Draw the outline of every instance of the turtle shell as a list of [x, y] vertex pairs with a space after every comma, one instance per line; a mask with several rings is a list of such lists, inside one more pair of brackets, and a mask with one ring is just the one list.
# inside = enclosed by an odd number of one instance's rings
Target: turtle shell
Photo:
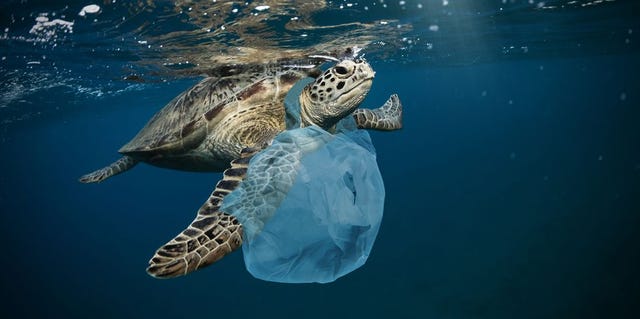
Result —
[[230, 111], [230, 105], [238, 105], [236, 102], [255, 93], [262, 88], [265, 81], [290, 84], [281, 86], [287, 91], [279, 92], [274, 92], [274, 99], [281, 99], [280, 103], [283, 104], [284, 97], [291, 86], [303, 77], [316, 75], [318, 69], [314, 68], [322, 61], [308, 60], [304, 66], [300, 64], [285, 65], [281, 62], [274, 64], [230, 67], [230, 66], [221, 67], [211, 76], [206, 78], [175, 98], [151, 118], [133, 139], [122, 147], [119, 152], [127, 155], [148, 157], [158, 154], [177, 154], [196, 147], [204, 140], [207, 135]]

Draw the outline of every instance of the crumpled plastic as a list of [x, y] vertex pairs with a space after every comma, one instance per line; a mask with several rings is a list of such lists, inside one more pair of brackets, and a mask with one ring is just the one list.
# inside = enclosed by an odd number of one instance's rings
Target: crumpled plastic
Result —
[[243, 225], [243, 251], [246, 268], [255, 277], [263, 280], [286, 283], [328, 283], [357, 269], [365, 263], [370, 253], [382, 220], [385, 192], [382, 178], [376, 162], [375, 150], [366, 131], [357, 129], [353, 120], [350, 116], [339, 123], [335, 134], [329, 133], [318, 127], [297, 128], [280, 133], [270, 146], [252, 158], [244, 181], [231, 193], [225, 197], [221, 210], [236, 216]]

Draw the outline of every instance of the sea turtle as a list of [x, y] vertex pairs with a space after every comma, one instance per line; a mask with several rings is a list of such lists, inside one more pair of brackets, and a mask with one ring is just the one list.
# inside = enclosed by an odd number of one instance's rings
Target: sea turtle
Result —
[[[306, 86], [299, 97], [301, 127], [315, 125], [330, 131], [340, 119], [353, 115], [359, 129], [394, 130], [402, 126], [402, 111], [400, 101], [395, 93], [381, 108], [373, 110], [357, 108], [370, 89], [375, 72], [364, 59], [349, 57], [339, 59], [327, 56], [312, 56], [304, 61], [286, 61], [273, 64], [218, 69], [218, 74], [206, 78], [174, 99], [153, 117], [132, 140], [119, 150], [124, 156], [111, 165], [81, 177], [80, 181], [85, 183], [98, 182], [129, 169], [141, 161], [157, 166], [191, 171], [220, 171], [227, 168], [209, 198], [198, 211], [196, 218], [188, 227], [156, 252], [147, 270], [151, 276], [163, 278], [183, 275], [211, 264], [240, 246], [242, 242], [242, 226], [235, 217], [219, 211], [223, 197], [237, 187], [244, 177], [251, 157], [269, 144], [277, 134], [286, 128], [285, 95], [297, 81], [305, 77], [316, 77], [315, 81]], [[317, 67], [327, 60], [336, 61], [335, 65], [323, 72]]]

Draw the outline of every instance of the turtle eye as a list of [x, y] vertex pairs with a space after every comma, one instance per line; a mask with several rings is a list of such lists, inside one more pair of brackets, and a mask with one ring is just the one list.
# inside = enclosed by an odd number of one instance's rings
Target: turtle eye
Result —
[[347, 68], [346, 68], [342, 66], [336, 66], [335, 68], [335, 72], [339, 74], [344, 75], [348, 73], [348, 72]]

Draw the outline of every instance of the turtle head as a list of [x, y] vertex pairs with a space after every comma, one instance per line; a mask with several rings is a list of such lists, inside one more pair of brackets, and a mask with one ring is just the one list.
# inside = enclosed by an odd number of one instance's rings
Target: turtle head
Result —
[[302, 126], [316, 125], [326, 130], [334, 126], [338, 121], [352, 113], [364, 99], [371, 87], [375, 73], [371, 67], [366, 61], [359, 59], [346, 59], [339, 62], [319, 76], [316, 80], [305, 87], [300, 96], [301, 114]]

